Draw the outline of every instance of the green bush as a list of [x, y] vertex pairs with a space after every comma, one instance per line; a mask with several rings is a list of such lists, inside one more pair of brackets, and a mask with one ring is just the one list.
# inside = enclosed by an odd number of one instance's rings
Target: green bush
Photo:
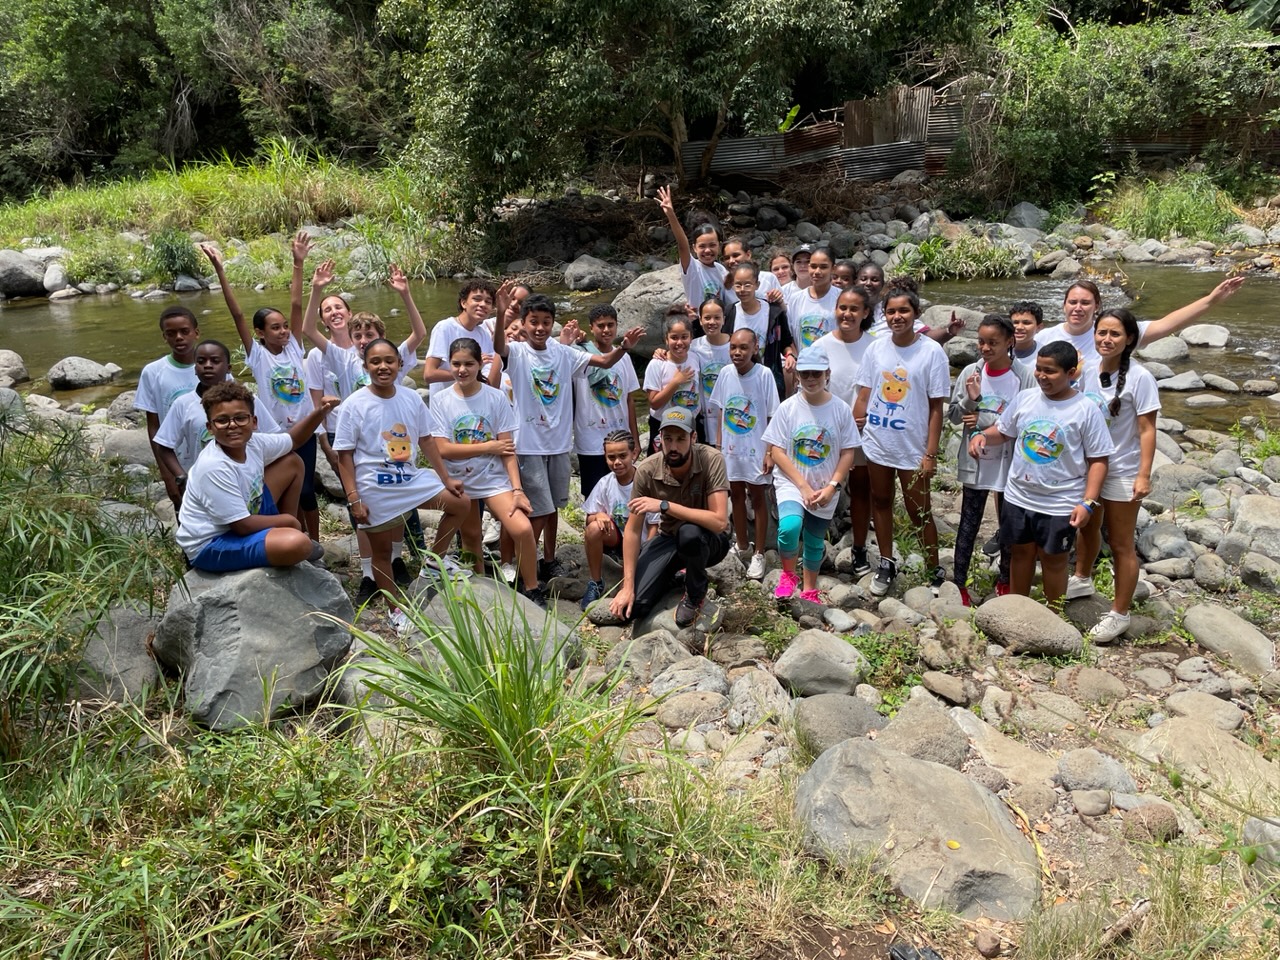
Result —
[[147, 260], [148, 265], [152, 274], [165, 281], [170, 281], [179, 274], [198, 276], [201, 272], [202, 257], [190, 237], [185, 231], [174, 228], [160, 230], [151, 237]]
[[65, 264], [68, 276], [72, 282], [113, 283], [122, 285], [141, 279], [141, 272], [144, 265], [144, 252], [141, 246], [117, 237], [97, 236], [81, 237], [68, 241], [74, 244]]
[[949, 243], [941, 237], [932, 237], [922, 242], [899, 261], [896, 272], [911, 276], [920, 281], [954, 279], [991, 279], [1016, 277], [1023, 275], [1023, 265], [1018, 253], [1011, 248], [991, 241], [984, 237], [968, 236]]
[[1151, 237], [1165, 239], [1176, 233], [1183, 237], [1219, 241], [1223, 239], [1225, 228], [1239, 220], [1241, 214], [1229, 197], [1206, 173], [1183, 170], [1164, 178], [1122, 182], [1116, 187], [1106, 205], [1106, 216], [1111, 223], [1137, 237]]

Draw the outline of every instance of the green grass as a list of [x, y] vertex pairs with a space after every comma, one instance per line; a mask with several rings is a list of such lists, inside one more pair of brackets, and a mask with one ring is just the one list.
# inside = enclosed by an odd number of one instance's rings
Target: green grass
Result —
[[1105, 217], [1114, 225], [1129, 232], [1136, 239], [1151, 237], [1163, 240], [1175, 233], [1188, 238], [1218, 241], [1223, 240], [1225, 228], [1239, 220], [1240, 213], [1227, 193], [1219, 188], [1206, 173], [1181, 170], [1161, 179], [1127, 180], [1117, 185], [1106, 204]]
[[912, 276], [919, 281], [957, 279], [993, 279], [1018, 277], [1023, 274], [1022, 262], [1016, 251], [1009, 247], [995, 243], [984, 237], [966, 236], [950, 243], [940, 236], [926, 239], [900, 261], [896, 273]]

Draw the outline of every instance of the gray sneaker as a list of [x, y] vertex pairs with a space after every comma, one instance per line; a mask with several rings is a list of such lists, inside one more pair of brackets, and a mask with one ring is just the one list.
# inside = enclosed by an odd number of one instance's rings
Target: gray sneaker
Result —
[[884, 596], [889, 593], [896, 579], [896, 562], [891, 559], [882, 557], [870, 587], [873, 596]]

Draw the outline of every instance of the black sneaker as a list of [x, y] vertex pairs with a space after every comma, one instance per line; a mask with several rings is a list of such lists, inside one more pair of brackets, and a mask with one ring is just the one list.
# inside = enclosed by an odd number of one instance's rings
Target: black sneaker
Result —
[[853, 546], [853, 571], [854, 575], [860, 578], [871, 572], [871, 567], [865, 546], [861, 547]]
[[368, 577], [362, 577], [361, 581], [353, 602], [355, 607], [359, 608], [369, 602], [378, 593], [378, 588], [374, 580]]
[[548, 560], [540, 559], [538, 563], [538, 569], [537, 574], [539, 581], [544, 583], [557, 577], [561, 577], [566, 574], [566, 570], [562, 563], [557, 559]]
[[896, 562], [891, 559], [882, 557], [879, 562], [879, 566], [870, 587], [871, 593], [875, 596], [883, 596], [889, 593], [896, 578]]
[[404, 562], [403, 558], [398, 557], [393, 560], [391, 565], [394, 582], [401, 587], [406, 587], [411, 583], [413, 578]]
[[988, 557], [994, 557], [1000, 554], [1000, 548], [999, 533], [992, 536], [982, 547], [982, 553]]
[[940, 566], [935, 567], [931, 576], [930, 587], [936, 592], [941, 588], [942, 584], [946, 582], [946, 576], [944, 568]]
[[548, 594], [546, 589], [540, 586], [528, 589], [521, 587], [518, 592], [541, 608], [546, 609], [548, 601]]
[[705, 598], [694, 601], [685, 593], [677, 606], [675, 613], [675, 624], [681, 629], [691, 626], [697, 618], [705, 602]]

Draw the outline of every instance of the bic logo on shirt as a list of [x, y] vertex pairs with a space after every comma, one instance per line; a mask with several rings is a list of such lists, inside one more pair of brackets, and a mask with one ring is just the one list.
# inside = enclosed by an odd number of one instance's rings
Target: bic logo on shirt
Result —
[[270, 376], [271, 387], [273, 395], [282, 402], [292, 404], [300, 403], [304, 393], [301, 381], [294, 365], [273, 367]]
[[1031, 463], [1042, 466], [1055, 462], [1062, 455], [1065, 445], [1062, 427], [1049, 419], [1034, 420], [1023, 429], [1019, 438], [1019, 450], [1022, 456]]
[[750, 399], [741, 395], [734, 395], [729, 398], [724, 409], [724, 422], [729, 431], [735, 434], [744, 435], [754, 430], [758, 422], [758, 417], [752, 412]]
[[453, 441], [460, 444], [479, 444], [493, 441], [496, 437], [486, 419], [481, 414], [465, 414], [454, 421], [453, 429]]
[[622, 393], [620, 385], [620, 378], [615, 374], [610, 373], [607, 377], [600, 378], [598, 382], [592, 383], [590, 387], [594, 400], [601, 406], [612, 408], [618, 406], [622, 400]]
[[561, 386], [556, 380], [556, 372], [554, 367], [532, 367], [531, 372], [531, 381], [533, 393], [540, 399], [544, 406], [550, 406], [557, 400], [560, 394]]
[[412, 460], [413, 445], [409, 438], [407, 427], [402, 423], [394, 423], [389, 430], [381, 432], [386, 456], [383, 466], [388, 470], [376, 472], [375, 481], [377, 485], [393, 485], [403, 482], [410, 477], [407, 466]]
[[886, 409], [888, 413], [869, 412], [867, 418], [867, 426], [903, 431], [907, 429], [906, 421], [893, 415], [903, 407], [903, 403], [911, 388], [908, 372], [905, 368], [899, 367], [893, 371], [881, 371], [882, 381], [878, 386], [877, 401]]
[[803, 466], [816, 467], [826, 461], [831, 452], [831, 444], [825, 428], [819, 424], [806, 424], [799, 427], [794, 431], [792, 441], [792, 454], [795, 461]]

